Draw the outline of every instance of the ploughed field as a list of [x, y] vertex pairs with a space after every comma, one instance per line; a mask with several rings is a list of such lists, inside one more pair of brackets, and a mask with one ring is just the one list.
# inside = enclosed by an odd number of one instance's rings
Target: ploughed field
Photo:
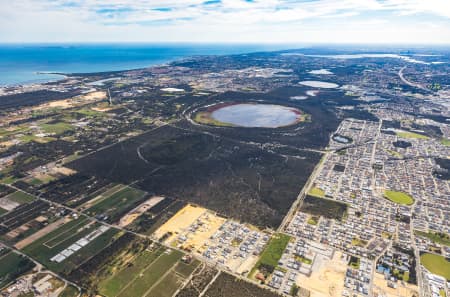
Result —
[[321, 156], [319, 153], [303, 152], [303, 156], [290, 157], [269, 151], [258, 146], [223, 137], [216, 137], [209, 134], [172, 127], [164, 126], [77, 160], [70, 164], [72, 168], [116, 182], [127, 184], [138, 181], [134, 185], [153, 195], [161, 195], [192, 202], [217, 211], [222, 214], [261, 226], [277, 226], [297, 196]]

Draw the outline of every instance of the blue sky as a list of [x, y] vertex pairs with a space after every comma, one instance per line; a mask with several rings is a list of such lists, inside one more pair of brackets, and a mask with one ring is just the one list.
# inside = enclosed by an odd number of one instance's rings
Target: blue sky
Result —
[[229, 42], [252, 43], [393, 43], [450, 44], [450, 0], [273, 0], [10, 0], [0, 0], [0, 42], [177, 42]]

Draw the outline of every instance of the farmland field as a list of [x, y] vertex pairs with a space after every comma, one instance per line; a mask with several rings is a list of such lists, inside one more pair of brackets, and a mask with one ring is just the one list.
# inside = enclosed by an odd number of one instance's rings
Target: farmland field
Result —
[[182, 256], [181, 252], [173, 250], [168, 254], [165, 252], [153, 262], [142, 271], [139, 276], [126, 286], [117, 296], [126, 297], [145, 296], [150, 288], [158, 282], [165, 273], [169, 271]]
[[117, 221], [124, 214], [136, 206], [145, 198], [146, 194], [145, 192], [134, 188], [128, 187], [124, 187], [124, 188], [114, 193], [110, 196], [100, 201], [94, 205], [85, 212], [91, 215], [102, 215], [107, 220], [111, 222]]
[[35, 258], [52, 270], [59, 272], [69, 273], [85, 260], [94, 255], [109, 244], [112, 240], [117, 231], [113, 229], [110, 229], [93, 240], [76, 252], [59, 263], [49, 260], [85, 236], [98, 229], [100, 224], [92, 222], [85, 218], [80, 218], [71, 221], [63, 225], [57, 229], [38, 239], [23, 249], [25, 253]]
[[100, 282], [99, 286], [99, 290], [102, 295], [109, 297], [116, 296], [142, 271], [149, 265], [155, 261], [163, 252], [163, 248], [160, 248], [152, 252], [148, 251], [144, 251], [131, 262], [131, 264], [126, 267], [112, 276]]
[[200, 264], [199, 261], [195, 260], [188, 264], [180, 261], [183, 254], [175, 250], [169, 250], [163, 247], [160, 247], [152, 251], [146, 250], [137, 256], [121, 270], [117, 271], [111, 276], [101, 281], [98, 286], [100, 294], [107, 297], [125, 296], [150, 296], [155, 297], [172, 296], [181, 285], [184, 279], [188, 277], [196, 268]]
[[11, 200], [20, 204], [28, 203], [34, 200], [34, 198], [33, 196], [28, 194], [21, 191], [17, 191], [13, 193], [12, 193], [7, 196], [6, 197], [10, 200]]
[[182, 279], [173, 271], [172, 271], [159, 281], [159, 283], [154, 286], [145, 296], [146, 297], [171, 297], [182, 284], [183, 279]]
[[26, 272], [34, 267], [34, 263], [22, 256], [12, 252], [10, 252], [1, 256], [0, 257], [0, 288], [6, 285], [17, 277]]

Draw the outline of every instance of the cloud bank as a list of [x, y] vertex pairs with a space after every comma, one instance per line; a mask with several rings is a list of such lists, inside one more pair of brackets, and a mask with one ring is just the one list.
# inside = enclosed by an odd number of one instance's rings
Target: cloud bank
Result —
[[425, 44], [450, 43], [450, 1], [444, 0], [262, 0], [81, 0], [17, 0], [11, 1], [1, 0], [0, 5], [0, 42], [105, 42], [109, 41], [164, 42], [239, 42], [296, 43], [311, 42], [334, 43], [421, 43]]

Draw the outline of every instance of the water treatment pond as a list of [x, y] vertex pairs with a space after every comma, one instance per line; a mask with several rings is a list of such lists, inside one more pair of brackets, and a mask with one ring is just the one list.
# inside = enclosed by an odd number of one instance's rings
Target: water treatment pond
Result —
[[261, 104], [239, 103], [218, 108], [212, 111], [210, 116], [213, 120], [235, 126], [246, 127], [254, 127], [275, 128], [294, 124], [302, 120], [302, 112], [295, 108], [278, 105], [266, 104]]

